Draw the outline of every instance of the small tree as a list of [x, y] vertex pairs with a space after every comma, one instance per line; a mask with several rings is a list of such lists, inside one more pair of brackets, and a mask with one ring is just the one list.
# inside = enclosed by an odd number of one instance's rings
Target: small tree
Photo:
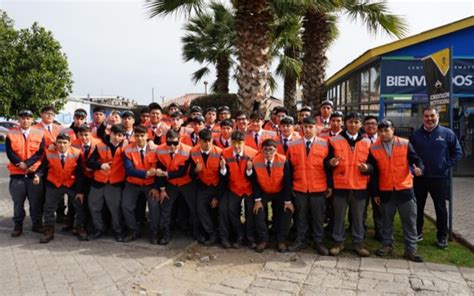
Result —
[[35, 23], [28, 29], [15, 30], [13, 26], [13, 20], [8, 17], [6, 13], [2, 11], [0, 23], [0, 71], [0, 116], [9, 118], [13, 117], [22, 109], [29, 109], [37, 115], [43, 105], [53, 105], [58, 111], [65, 104], [67, 96], [72, 92], [72, 75], [68, 68], [66, 55], [62, 53], [60, 43], [54, 39], [52, 33]]

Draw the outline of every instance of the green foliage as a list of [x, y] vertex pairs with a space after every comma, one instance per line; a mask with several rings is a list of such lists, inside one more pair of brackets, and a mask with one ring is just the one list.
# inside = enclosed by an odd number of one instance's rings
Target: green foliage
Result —
[[9, 118], [14, 117], [20, 109], [29, 109], [37, 115], [43, 105], [53, 105], [57, 110], [61, 109], [72, 89], [72, 75], [68, 68], [67, 58], [61, 51], [60, 43], [54, 39], [52, 33], [35, 23], [29, 29], [14, 30], [13, 21], [2, 11], [0, 23], [0, 62], [2, 66], [0, 72], [0, 115]]
[[212, 107], [228, 106], [231, 110], [231, 114], [234, 116], [239, 109], [238, 104], [238, 99], [236, 94], [210, 94], [212, 95], [203, 96], [195, 99], [191, 102], [191, 106], [198, 105], [205, 111], [207, 108]]

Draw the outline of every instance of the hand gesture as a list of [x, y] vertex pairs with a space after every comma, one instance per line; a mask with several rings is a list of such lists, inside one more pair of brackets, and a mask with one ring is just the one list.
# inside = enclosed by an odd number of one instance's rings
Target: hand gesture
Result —
[[369, 167], [366, 163], [362, 163], [357, 167], [359, 167], [359, 171], [363, 173], [367, 173], [369, 171]]
[[373, 198], [374, 201], [379, 207], [381, 203], [381, 200], [379, 196], [376, 196], [374, 197]]
[[33, 179], [33, 185], [38, 185], [40, 182], [40, 180], [39, 176], [35, 175]]
[[340, 161], [340, 157], [335, 157], [331, 158], [331, 159], [329, 163], [332, 166], [330, 167], [335, 167], [339, 165]]
[[214, 198], [213, 197], [210, 204], [211, 206], [211, 208], [216, 208], [218, 205], [218, 199]]
[[258, 214], [259, 210], [263, 210], [263, 205], [261, 201], [256, 201], [253, 208], [253, 212], [256, 216]]
[[159, 198], [159, 203], [161, 204], [167, 199], [169, 199], [169, 197], [166, 191], [167, 190], [161, 190]]
[[197, 159], [197, 162], [195, 170], [196, 174], [198, 174], [202, 171], [203, 167], [203, 166], [199, 159]]
[[80, 193], [78, 193], [77, 195], [76, 193], [75, 199], [78, 200], [80, 204], [83, 204], [84, 200], [84, 194]]
[[101, 170], [108, 171], [111, 169], [110, 163], [105, 163], [101, 164]]
[[413, 163], [414, 171], [414, 175], [418, 177], [423, 175], [423, 171], [414, 164]]
[[24, 170], [28, 169], [27, 168], [27, 166], [25, 162], [21, 162], [16, 165], [21, 169]]
[[294, 206], [290, 201], [289, 203], [285, 202], [284, 207], [284, 212], [289, 211], [293, 214], [295, 210], [294, 207]]
[[146, 175], [147, 179], [149, 177], [152, 177], [156, 175], [156, 170], [155, 168], [151, 168], [147, 171]]
[[221, 156], [220, 161], [220, 168], [223, 169], [226, 167], [226, 159], [225, 161], [224, 157]]
[[327, 198], [331, 197], [333, 193], [333, 189], [331, 188], [327, 188], [324, 194], [324, 197]]
[[151, 189], [148, 195], [149, 195], [153, 200], [158, 201], [160, 197], [160, 192], [156, 189], [152, 188], [154, 189]]

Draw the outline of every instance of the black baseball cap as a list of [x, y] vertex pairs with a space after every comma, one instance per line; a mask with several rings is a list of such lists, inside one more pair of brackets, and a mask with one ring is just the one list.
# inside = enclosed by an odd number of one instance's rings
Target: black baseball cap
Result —
[[23, 110], [22, 110], [17, 114], [21, 117], [33, 117], [33, 114], [31, 110], [25, 109]]
[[134, 119], [134, 113], [132, 111], [128, 110], [126, 111], [124, 111], [121, 116], [123, 118], [129, 117], [133, 117]]

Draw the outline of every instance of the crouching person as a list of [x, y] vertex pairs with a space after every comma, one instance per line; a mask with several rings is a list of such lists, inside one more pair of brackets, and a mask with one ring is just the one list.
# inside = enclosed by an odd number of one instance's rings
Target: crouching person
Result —
[[46, 150], [45, 156], [42, 167], [42, 173], [46, 175], [46, 189], [44, 209], [44, 214], [45, 230], [39, 243], [47, 243], [54, 239], [54, 233], [55, 213], [59, 202], [66, 194], [68, 199], [77, 199], [81, 204], [84, 200], [84, 195], [82, 191], [84, 177], [82, 167], [81, 151], [71, 146], [70, 138], [67, 134], [61, 133], [56, 138], [56, 146], [54, 150]]
[[388, 120], [383, 120], [378, 125], [378, 131], [379, 137], [370, 149], [371, 156], [374, 160], [374, 173], [371, 181], [372, 195], [376, 203], [381, 206], [382, 217], [383, 219], [381, 235], [382, 235], [382, 247], [376, 251], [376, 255], [381, 256], [387, 256], [392, 252], [394, 239], [393, 236], [393, 222], [396, 210], [398, 210], [400, 217], [404, 236], [405, 248], [404, 257], [412, 261], [421, 262], [424, 260], [417, 254], [417, 230], [416, 226], [417, 216], [417, 208], [413, 188], [413, 177], [408, 166], [413, 165], [413, 171], [416, 176], [421, 176], [424, 168], [421, 160], [408, 140], [394, 136], [394, 126], [392, 122]]
[[259, 241], [256, 248], [256, 252], [262, 252], [267, 248], [269, 237], [266, 221], [267, 217], [265, 210], [268, 202], [271, 202], [273, 213], [273, 226], [276, 234], [277, 248], [279, 252], [284, 252], [287, 250], [286, 239], [288, 232], [293, 210], [291, 199], [291, 184], [290, 166], [288, 161], [284, 155], [276, 153], [278, 143], [272, 139], [263, 140], [262, 147], [262, 151], [255, 156], [252, 161], [253, 165], [252, 182], [255, 200], [253, 211], [255, 218], [257, 237]]
[[151, 231], [150, 242], [157, 241], [157, 230], [152, 227], [158, 222], [158, 204], [157, 199], [158, 193], [157, 189], [153, 187], [155, 182], [156, 164], [156, 149], [151, 147], [147, 144], [148, 138], [147, 136], [148, 132], [145, 126], [136, 126], [134, 129], [134, 143], [130, 144], [124, 148], [123, 156], [124, 164], [124, 168], [127, 176], [122, 198], [122, 209], [126, 225], [128, 229], [128, 233], [124, 238], [124, 242], [129, 242], [134, 240], [140, 236], [140, 227], [135, 215], [135, 211], [138, 199], [142, 193], [146, 197], [147, 195], [149, 212], [151, 223]]

